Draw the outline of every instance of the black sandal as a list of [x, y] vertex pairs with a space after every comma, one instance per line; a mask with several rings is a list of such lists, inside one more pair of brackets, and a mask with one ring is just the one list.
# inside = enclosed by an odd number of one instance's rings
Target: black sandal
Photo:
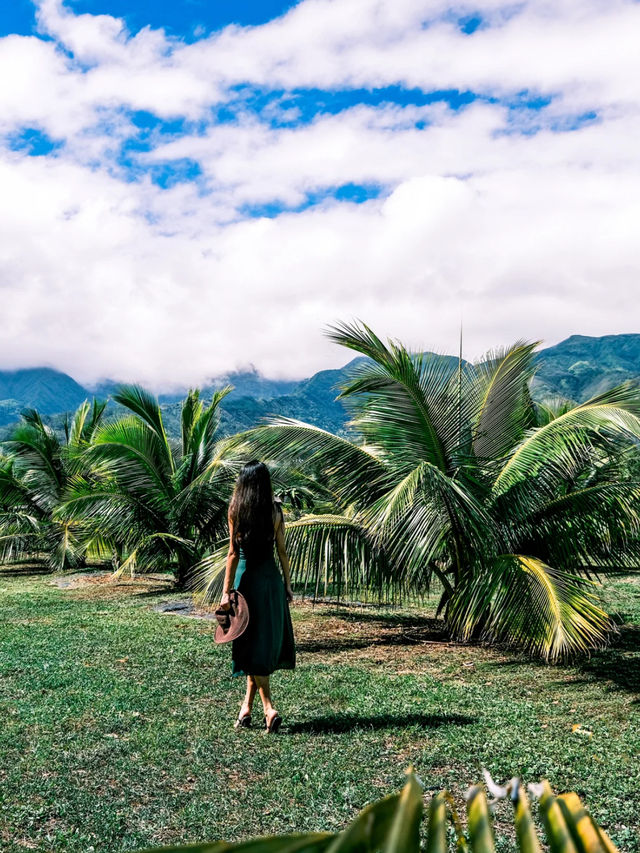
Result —
[[282, 719], [277, 712], [269, 724], [267, 720], [266, 714], [264, 718], [267, 733], [277, 733], [282, 723]]
[[250, 713], [238, 718], [234, 724], [234, 728], [247, 728], [251, 727], [251, 715]]

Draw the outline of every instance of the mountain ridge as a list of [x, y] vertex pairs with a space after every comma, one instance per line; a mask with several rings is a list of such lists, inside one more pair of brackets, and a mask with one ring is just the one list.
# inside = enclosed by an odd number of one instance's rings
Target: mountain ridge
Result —
[[[342, 431], [349, 416], [344, 404], [338, 399], [336, 387], [363, 357], [357, 356], [342, 367], [322, 370], [302, 380], [271, 380], [253, 368], [227, 373], [202, 385], [201, 394], [209, 398], [214, 390], [228, 384], [235, 385], [234, 390], [225, 400], [222, 407], [222, 430], [227, 433], [249, 428], [268, 415], [282, 415], [308, 421], [331, 431]], [[553, 346], [538, 351], [535, 356], [536, 372], [532, 388], [535, 397], [564, 396], [579, 402], [629, 379], [640, 380], [640, 334], [621, 334], [597, 337], [573, 335]], [[95, 396], [104, 398], [113, 394], [119, 383], [107, 379], [92, 388], [84, 387], [67, 374], [48, 367], [0, 371], [0, 427], [6, 427], [18, 420], [21, 411], [26, 408], [35, 408], [56, 420], [66, 412], [74, 410], [82, 402]], [[180, 402], [187, 388], [159, 393], [158, 398], [169, 421], [176, 420]], [[456, 362], [456, 356], [444, 356]]]

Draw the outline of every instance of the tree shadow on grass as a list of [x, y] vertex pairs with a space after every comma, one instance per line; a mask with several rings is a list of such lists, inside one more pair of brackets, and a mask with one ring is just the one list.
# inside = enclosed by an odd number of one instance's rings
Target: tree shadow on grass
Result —
[[325, 608], [320, 612], [324, 615], [340, 619], [347, 622], [364, 623], [378, 623], [383, 626], [390, 627], [404, 627], [437, 629], [444, 632], [445, 628], [444, 621], [430, 616], [393, 612], [383, 613], [364, 610], [352, 606], [346, 607], [335, 606]]
[[[359, 614], [343, 613], [331, 611], [329, 615], [339, 618], [344, 626], [338, 629], [327, 626], [325, 630], [320, 626], [312, 637], [301, 638], [297, 642], [297, 648], [302, 652], [308, 654], [328, 652], [336, 652], [368, 648], [397, 646], [417, 646], [430, 643], [441, 644], [449, 642], [449, 636], [442, 620], [422, 618], [416, 619], [393, 617], [375, 617], [371, 614]], [[366, 623], [366, 632], [356, 630], [358, 624]], [[354, 624], [353, 633], [349, 634], [350, 622]]]
[[[596, 681], [609, 682], [611, 688], [627, 692], [636, 696], [634, 704], [640, 704], [640, 625], [620, 624], [608, 648], [593, 653], [589, 658], [578, 659], [569, 664], [570, 669], [579, 671], [584, 677], [580, 679], [572, 678], [568, 680], [559, 679], [555, 684], [559, 690], [565, 686], [575, 687], [576, 684], [592, 684]], [[550, 666], [542, 660], [519, 655], [514, 652], [514, 657], [508, 660], [492, 662], [492, 667], [503, 669], [525, 667], [530, 669], [535, 668], [545, 668]], [[562, 671], [565, 667], [559, 663], [559, 667]]]
[[367, 716], [361, 716], [350, 714], [333, 714], [291, 724], [285, 728], [290, 734], [307, 733], [321, 733], [336, 734], [345, 733], [360, 729], [369, 729], [378, 730], [390, 728], [403, 728], [415, 726], [426, 729], [432, 729], [448, 726], [472, 725], [476, 722], [475, 718], [457, 714], [444, 715], [432, 714], [386, 714]]
[[409, 636], [402, 634], [393, 634], [378, 638], [367, 638], [355, 637], [351, 639], [347, 638], [334, 638], [330, 637], [316, 640], [296, 640], [296, 649], [300, 652], [306, 654], [336, 653], [346, 651], [355, 651], [363, 649], [370, 649], [392, 647], [419, 646], [423, 644], [432, 643], [446, 642], [446, 639], [424, 638], [420, 639], [414, 636]]
[[[173, 592], [179, 592], [174, 589], [172, 582], [168, 582], [165, 584], [159, 583], [157, 588], [149, 589], [131, 590], [131, 595], [137, 599], [148, 599], [167, 598], [167, 596]], [[128, 587], [122, 583], [121, 587], [126, 591]]]
[[580, 663], [580, 669], [586, 676], [611, 682], [618, 689], [636, 695], [635, 704], [640, 704], [640, 625], [622, 625], [609, 648], [596, 653], [589, 659]]
[[5, 577], [23, 577], [49, 575], [53, 575], [51, 568], [44, 564], [18, 564], [14, 565], [9, 564], [0, 566], [0, 578]]

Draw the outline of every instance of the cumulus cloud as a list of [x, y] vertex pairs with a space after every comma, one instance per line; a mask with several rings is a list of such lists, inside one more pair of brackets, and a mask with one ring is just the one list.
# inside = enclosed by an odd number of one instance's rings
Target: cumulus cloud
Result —
[[[149, 28], [130, 34], [122, 21], [107, 15], [76, 15], [59, 0], [40, 0], [37, 36], [0, 38], [0, 73], [14, 84], [0, 90], [0, 288], [5, 332], [0, 348], [2, 367], [51, 363], [87, 383], [108, 375], [160, 385], [194, 383], [250, 362], [271, 376], [300, 376], [347, 359], [322, 338], [322, 327], [334, 320], [361, 317], [381, 331], [419, 347], [453, 350], [462, 313], [469, 356], [521, 336], [553, 342], [572, 333], [596, 334], [637, 331], [631, 311], [639, 268], [640, 174], [637, 169], [640, 61], [633, 37], [640, 23], [640, 4], [619, 0], [447, 3], [436, 0], [304, 0], [284, 16], [259, 27], [231, 27], [189, 43]], [[57, 144], [36, 157], [19, 143], [24, 129], [36, 129]], [[338, 192], [342, 186], [369, 187], [369, 199], [357, 204]], [[325, 107], [339, 91], [358, 90], [340, 109]], [[440, 93], [442, 89], [471, 93], [462, 107]], [[468, 35], [460, 21], [475, 14], [479, 27]], [[397, 87], [378, 99], [358, 91]]]

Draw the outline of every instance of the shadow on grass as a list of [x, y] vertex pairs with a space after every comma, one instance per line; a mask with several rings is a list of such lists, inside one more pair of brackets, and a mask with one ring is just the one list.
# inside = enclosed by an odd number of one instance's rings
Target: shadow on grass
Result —
[[426, 729], [431, 729], [449, 726], [471, 725], [476, 722], [475, 718], [457, 714], [445, 715], [419, 714], [385, 714], [373, 716], [362, 716], [346, 714], [335, 714], [315, 718], [286, 726], [286, 731], [291, 734], [304, 733], [345, 733], [360, 729], [368, 729], [379, 730], [389, 728], [402, 728], [415, 726]]
[[[585, 678], [577, 679], [572, 677], [569, 681], [560, 679], [554, 684], [558, 690], [567, 685], [573, 688], [577, 684], [592, 684], [596, 681], [610, 682], [612, 688], [636, 695], [635, 704], [640, 704], [640, 625], [618, 625], [619, 633], [615, 634], [608, 648], [595, 652], [588, 658], [578, 659], [568, 665], [571, 670], [578, 670]], [[508, 660], [492, 662], [491, 666], [498, 669], [545, 668], [550, 666], [542, 660], [519, 655], [514, 651], [514, 656]], [[565, 669], [563, 663], [557, 666], [561, 671]]]
[[173, 582], [169, 581], [164, 586], [160, 586], [156, 589], [146, 590], [134, 593], [136, 599], [143, 599], [147, 598], [151, 599], [164, 597], [165, 599], [169, 593], [179, 594], [183, 591], [174, 589]]
[[335, 606], [331, 608], [325, 608], [321, 611], [323, 615], [338, 618], [346, 622], [365, 623], [377, 623], [385, 627], [403, 627], [420, 628], [445, 631], [443, 619], [437, 619], [433, 617], [394, 612], [384, 613], [360, 610], [352, 606], [343, 608]]
[[43, 562], [41, 563], [25, 563], [0, 565], [0, 577], [22, 577], [50, 575], [53, 580], [66, 578], [71, 579], [83, 576], [90, 576], [109, 573], [113, 570], [108, 568], [103, 564], [98, 565], [90, 564], [80, 567], [80, 566], [64, 571], [55, 570]]
[[[393, 616], [383, 616], [335, 611], [329, 611], [327, 615], [338, 617], [346, 626], [338, 631], [329, 629], [325, 633], [321, 627], [316, 635], [311, 638], [297, 640], [297, 648], [302, 652], [309, 654], [327, 652], [335, 652], [377, 647], [408, 646], [430, 643], [448, 643], [450, 638], [443, 622], [432, 618], [417, 618]], [[367, 634], [357, 633], [357, 625], [367, 622]], [[350, 623], [354, 625], [354, 634], [348, 633]]]
[[24, 564], [12, 565], [0, 565], [0, 577], [23, 577], [47, 575], [53, 575], [51, 568], [44, 564]]
[[619, 634], [615, 636], [610, 647], [593, 655], [590, 659], [580, 664], [580, 669], [584, 674], [593, 678], [605, 680], [613, 683], [616, 688], [636, 695], [635, 705], [640, 703], [640, 626], [634, 625], [622, 625], [619, 629]]

